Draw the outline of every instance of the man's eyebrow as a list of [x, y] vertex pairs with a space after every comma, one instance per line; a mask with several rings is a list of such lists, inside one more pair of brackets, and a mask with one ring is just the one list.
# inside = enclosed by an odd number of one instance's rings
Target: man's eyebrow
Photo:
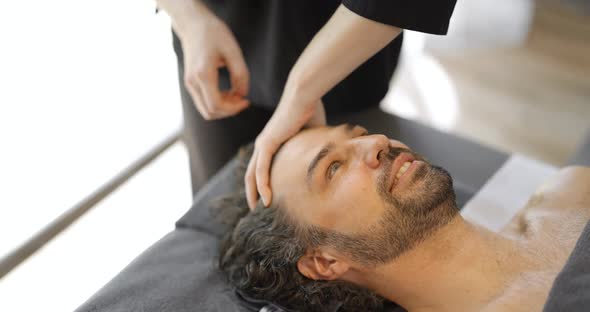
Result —
[[307, 182], [309, 186], [310, 182], [310, 181], [317, 166], [322, 159], [327, 156], [334, 146], [334, 142], [330, 142], [325, 145], [311, 161], [307, 171]]

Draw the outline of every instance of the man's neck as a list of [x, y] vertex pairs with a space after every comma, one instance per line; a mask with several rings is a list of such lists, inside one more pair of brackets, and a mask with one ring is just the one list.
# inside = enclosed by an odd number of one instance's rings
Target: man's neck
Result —
[[498, 297], [518, 272], [523, 270], [526, 260], [515, 242], [466, 221], [458, 215], [448, 224], [439, 229], [428, 239], [390, 263], [379, 267], [365, 275], [363, 284], [385, 297], [401, 305], [409, 311], [458, 311], [464, 309], [470, 311], [483, 307]]

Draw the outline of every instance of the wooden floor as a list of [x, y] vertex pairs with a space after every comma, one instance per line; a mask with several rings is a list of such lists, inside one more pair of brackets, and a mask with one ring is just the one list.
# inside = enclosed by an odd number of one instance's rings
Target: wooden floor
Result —
[[[445, 130], [505, 151], [518, 153], [556, 165], [562, 165], [574, 151], [581, 140], [590, 130], [590, 17], [553, 2], [537, 2], [534, 8], [530, 31], [525, 41], [517, 45], [457, 53], [434, 55], [446, 73], [456, 95], [456, 115], [452, 126]], [[436, 116], [426, 116], [422, 114], [413, 118], [430, 125], [437, 127]], [[402, 81], [411, 74], [402, 70], [395, 79]], [[511, 31], [508, 29], [498, 29], [498, 31]], [[395, 98], [391, 104], [395, 107]]]

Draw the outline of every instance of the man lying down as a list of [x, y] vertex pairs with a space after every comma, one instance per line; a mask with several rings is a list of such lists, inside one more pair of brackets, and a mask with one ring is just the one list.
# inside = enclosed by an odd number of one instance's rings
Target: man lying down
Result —
[[245, 198], [232, 202], [241, 212], [221, 249], [219, 265], [239, 292], [251, 298], [267, 300], [285, 308], [300, 311], [381, 311], [391, 300], [409, 311], [541, 311], [555, 277], [564, 265], [590, 215], [590, 168], [572, 167], [564, 169], [539, 189], [513, 220], [496, 234], [462, 218], [456, 205], [451, 178], [447, 171], [431, 164], [402, 143], [377, 134], [370, 135], [360, 126], [343, 125], [304, 130], [283, 145], [274, 158], [271, 176], [273, 198], [269, 209], [261, 205], [249, 213]]

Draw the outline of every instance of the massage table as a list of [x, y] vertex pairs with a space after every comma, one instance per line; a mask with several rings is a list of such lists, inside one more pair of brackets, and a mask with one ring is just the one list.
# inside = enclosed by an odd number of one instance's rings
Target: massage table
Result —
[[[226, 283], [223, 274], [215, 268], [219, 241], [227, 228], [214, 219], [210, 209], [211, 201], [229, 192], [235, 192], [237, 179], [235, 171], [238, 162], [234, 159], [228, 163], [195, 195], [193, 205], [176, 223], [175, 229], [146, 250], [76, 310], [78, 312], [105, 311], [179, 312], [190, 311], [281, 311], [271, 303], [243, 298]], [[501, 186], [507, 181], [512, 181], [510, 174], [517, 171], [520, 166], [533, 173], [527, 184], [511, 186], [513, 193], [525, 193], [557, 169], [519, 155], [510, 155], [453, 135], [441, 132], [418, 123], [388, 114], [377, 108], [329, 120], [332, 125], [345, 122], [359, 124], [365, 127], [372, 133], [382, 133], [404, 142], [431, 162], [447, 169], [452, 174], [458, 204], [467, 219], [475, 219], [489, 211], [477, 211], [478, 206], [490, 205], [489, 198], [500, 192], [508, 193], [512, 191]], [[590, 228], [587, 226], [562, 273], [557, 277], [546, 307], [546, 311], [582, 311], [583, 306], [590, 310]], [[572, 156], [571, 163], [590, 166], [590, 131], [576, 155]], [[492, 229], [497, 227], [516, 210], [512, 208], [501, 217], [486, 226]], [[505, 206], [527, 199], [529, 193], [511, 202], [490, 203]], [[401, 307], [393, 306], [388, 311], [404, 311]]]

